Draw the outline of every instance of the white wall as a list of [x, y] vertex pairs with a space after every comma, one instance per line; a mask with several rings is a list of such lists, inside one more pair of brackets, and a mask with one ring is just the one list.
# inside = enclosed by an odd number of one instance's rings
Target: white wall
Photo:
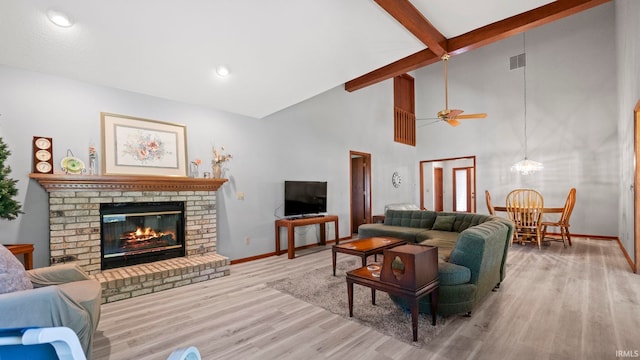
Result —
[[640, 2], [633, 0], [615, 0], [616, 28], [616, 56], [617, 78], [618, 84], [617, 89], [619, 96], [617, 104], [618, 124], [620, 130], [618, 136], [620, 151], [620, 165], [621, 171], [619, 183], [619, 213], [620, 239], [628, 254], [633, 258], [634, 254], [634, 194], [633, 190], [634, 182], [634, 127], [633, 110], [640, 99], [640, 25], [638, 21], [640, 14]]
[[[48, 210], [47, 195], [37, 182], [27, 179], [32, 167], [31, 143], [33, 135], [53, 137], [55, 162], [59, 162], [68, 149], [87, 162], [89, 141], [99, 144], [101, 140], [100, 115], [102, 111], [185, 124], [187, 128], [189, 159], [201, 158], [206, 165], [211, 161], [211, 147], [224, 145], [234, 157], [226, 174], [230, 181], [218, 191], [218, 252], [234, 260], [274, 252], [274, 220], [283, 215], [283, 181], [287, 179], [328, 180], [328, 212], [340, 216], [340, 236], [350, 235], [349, 214], [349, 150], [372, 153], [373, 213], [382, 213], [385, 204], [413, 201], [416, 177], [414, 173], [415, 148], [394, 143], [392, 132], [392, 80], [352, 94], [340, 87], [262, 120], [254, 119], [214, 110], [8, 67], [0, 67], [0, 134], [13, 153], [8, 162], [12, 169], [11, 177], [18, 180], [18, 199], [23, 205], [24, 214], [14, 221], [0, 221], [0, 243], [35, 243], [35, 266], [48, 266]], [[297, 244], [314, 243], [318, 236], [317, 227], [297, 228]], [[405, 180], [398, 190], [391, 185], [391, 174], [398, 170]], [[237, 200], [237, 192], [243, 192], [245, 200]]]
[[[614, 5], [609, 3], [530, 31], [526, 33], [527, 73], [527, 126], [529, 158], [544, 163], [545, 169], [541, 173], [523, 176], [510, 172], [510, 166], [524, 157], [524, 127], [523, 68], [509, 71], [509, 57], [523, 53], [523, 43], [521, 35], [451, 58], [449, 62], [449, 108], [461, 108], [467, 113], [487, 112], [488, 119], [466, 121], [456, 128], [440, 123], [418, 128], [419, 160], [477, 155], [477, 210], [484, 213], [486, 206], [483, 191], [489, 189], [495, 206], [503, 202], [508, 192], [514, 188], [531, 187], [542, 191], [547, 206], [562, 207], [571, 186], [577, 188], [577, 200], [571, 223], [573, 233], [610, 236], [618, 236], [619, 152], [615, 117], [617, 102], [616, 90]], [[416, 105], [418, 117], [433, 115], [444, 106], [442, 65], [434, 65], [416, 71]]]

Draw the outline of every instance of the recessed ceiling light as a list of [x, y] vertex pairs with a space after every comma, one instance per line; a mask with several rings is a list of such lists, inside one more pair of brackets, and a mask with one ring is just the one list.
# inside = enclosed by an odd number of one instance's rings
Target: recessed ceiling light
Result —
[[62, 27], [70, 27], [74, 24], [73, 23], [69, 16], [61, 12], [54, 10], [50, 10], [47, 12], [47, 16], [51, 22], [52, 22], [56, 25]]
[[217, 75], [221, 77], [225, 77], [229, 75], [230, 73], [230, 69], [227, 67], [223, 65], [219, 65], [221, 66], [217, 66], [215, 70]]

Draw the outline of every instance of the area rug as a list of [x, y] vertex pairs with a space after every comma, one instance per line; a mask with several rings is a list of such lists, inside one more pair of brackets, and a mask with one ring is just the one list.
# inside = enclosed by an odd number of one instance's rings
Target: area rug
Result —
[[338, 262], [336, 276], [332, 276], [332, 265], [267, 283], [267, 286], [280, 291], [344, 317], [348, 319], [370, 327], [382, 333], [421, 348], [442, 331], [447, 324], [447, 318], [437, 317], [436, 326], [431, 326], [431, 315], [420, 314], [418, 322], [418, 342], [412, 342], [411, 317], [410, 312], [403, 309], [395, 304], [386, 293], [376, 290], [376, 305], [371, 305], [371, 289], [354, 283], [354, 294], [353, 317], [348, 317], [348, 299], [345, 272], [361, 266], [360, 259], [354, 258]]

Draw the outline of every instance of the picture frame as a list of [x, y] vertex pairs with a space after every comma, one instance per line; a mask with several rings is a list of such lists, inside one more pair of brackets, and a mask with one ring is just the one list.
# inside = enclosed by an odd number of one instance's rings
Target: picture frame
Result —
[[134, 175], [175, 176], [186, 177], [188, 168], [187, 157], [186, 126], [167, 122], [134, 117], [104, 112], [101, 112], [102, 144], [102, 174], [107, 175]]

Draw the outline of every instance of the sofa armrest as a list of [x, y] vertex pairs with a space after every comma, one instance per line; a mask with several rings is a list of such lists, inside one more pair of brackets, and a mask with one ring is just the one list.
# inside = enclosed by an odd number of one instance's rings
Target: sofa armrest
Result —
[[5, 328], [48, 327], [56, 327], [63, 326], [71, 328], [77, 335], [86, 353], [90, 350], [93, 333], [92, 322], [89, 314], [81, 305], [66, 294], [58, 286], [48, 286], [39, 288], [12, 292], [0, 295], [0, 313], [2, 317], [0, 321], [0, 327]]
[[65, 264], [34, 269], [26, 272], [35, 288], [44, 286], [57, 285], [77, 281], [87, 280], [91, 279], [80, 267], [75, 264], [69, 263], [71, 264]]
[[457, 285], [462, 284], [469, 283], [471, 279], [471, 272], [469, 268], [451, 263], [447, 262], [438, 262], [438, 272], [439, 282], [441, 286], [445, 285]]

